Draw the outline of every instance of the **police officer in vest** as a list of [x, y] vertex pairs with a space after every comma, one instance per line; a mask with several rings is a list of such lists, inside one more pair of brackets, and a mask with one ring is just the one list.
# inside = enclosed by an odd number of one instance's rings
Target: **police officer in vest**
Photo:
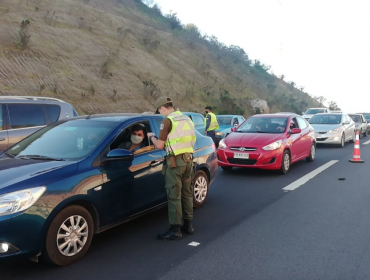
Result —
[[215, 132], [218, 128], [219, 130], [219, 125], [217, 121], [216, 115], [213, 113], [212, 112], [212, 107], [208, 106], [204, 108], [206, 109], [205, 127], [205, 134], [213, 139], [214, 143], [215, 141]]
[[[161, 240], [178, 240], [182, 238], [182, 232], [190, 234], [195, 233], [192, 225], [193, 213], [193, 190], [192, 186], [193, 164], [193, 149], [196, 139], [193, 122], [179, 111], [176, 111], [170, 98], [166, 97], [160, 97], [156, 102], [157, 114], [159, 113], [165, 117], [162, 122], [160, 128], [159, 138], [156, 139], [154, 133], [148, 133], [148, 137], [157, 148], [161, 149], [165, 148], [166, 156], [162, 173], [165, 177], [165, 188], [167, 193], [169, 222], [171, 226], [169, 230], [163, 234], [159, 234], [157, 238]], [[182, 217], [185, 223], [182, 226]]]

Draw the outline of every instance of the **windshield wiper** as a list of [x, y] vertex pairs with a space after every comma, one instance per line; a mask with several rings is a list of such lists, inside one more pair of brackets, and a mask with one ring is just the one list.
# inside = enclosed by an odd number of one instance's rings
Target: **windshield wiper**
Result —
[[14, 158], [21, 159], [27, 159], [42, 160], [46, 160], [61, 161], [65, 161], [64, 159], [58, 158], [54, 158], [46, 156], [40, 155], [20, 155], [22, 156], [18, 156]]
[[7, 152], [5, 152], [3, 153], [10, 157], [14, 158], [15, 156]]

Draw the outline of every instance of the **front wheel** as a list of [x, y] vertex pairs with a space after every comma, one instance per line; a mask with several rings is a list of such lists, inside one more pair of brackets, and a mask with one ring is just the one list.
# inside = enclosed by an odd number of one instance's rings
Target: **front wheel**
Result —
[[367, 129], [366, 128], [363, 134], [364, 137], [367, 137], [368, 133]]
[[63, 266], [73, 263], [81, 259], [89, 249], [93, 237], [94, 229], [94, 225], [93, 220], [88, 210], [80, 206], [74, 205], [66, 208], [59, 212], [51, 223], [47, 233], [44, 250], [42, 255], [45, 260], [56, 265]]
[[343, 148], [345, 145], [345, 139], [344, 132], [341, 137], [341, 141], [339, 145], [340, 148]]
[[207, 197], [209, 185], [209, 181], [207, 176], [204, 171], [198, 170], [195, 174], [193, 181], [193, 187], [194, 185], [193, 192], [193, 208], [197, 208], [201, 207], [204, 203]]
[[359, 139], [362, 139], [363, 135], [363, 133], [362, 128], [359, 133]]
[[280, 173], [285, 174], [287, 173], [290, 168], [291, 162], [290, 152], [287, 150], [285, 150], [283, 154], [281, 166], [280, 171]]
[[306, 161], [311, 162], [313, 162], [315, 158], [316, 152], [316, 147], [315, 143], [312, 143], [310, 150], [310, 154], [309, 155], [306, 159]]

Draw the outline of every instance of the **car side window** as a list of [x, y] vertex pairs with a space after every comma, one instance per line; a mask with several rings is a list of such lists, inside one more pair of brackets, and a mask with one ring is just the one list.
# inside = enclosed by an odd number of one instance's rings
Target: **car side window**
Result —
[[297, 117], [297, 119], [300, 129], [302, 129], [302, 130], [306, 128], [307, 128], [307, 124], [305, 120], [299, 117]]
[[233, 119], [232, 125], [238, 125], [239, 123], [238, 119], [235, 117]]
[[290, 123], [294, 125], [290, 126], [290, 129], [297, 128], [298, 128], [298, 125], [297, 120], [298, 119], [294, 118], [290, 121], [292, 122]]
[[58, 121], [60, 114], [61, 110], [60, 106], [56, 105], [44, 105], [44, 108], [52, 124], [53, 123], [57, 121]]
[[238, 117], [239, 124], [243, 123], [244, 122], [244, 118], [240, 117]]
[[2, 111], [3, 106], [1, 104], [0, 107], [0, 131], [3, 130], [3, 109]]
[[204, 121], [203, 118], [197, 115], [194, 115], [193, 118], [193, 122], [195, 126], [200, 126], [204, 125]]
[[46, 125], [45, 113], [41, 105], [37, 104], [8, 104], [9, 115], [10, 119], [10, 125], [11, 129], [28, 128], [28, 127], [41, 126]]
[[[147, 136], [147, 133], [153, 131], [150, 126], [149, 122], [144, 121], [130, 125], [123, 130], [120, 134], [113, 142], [110, 146], [110, 150], [117, 149], [122, 149], [131, 150], [135, 155], [140, 154], [154, 150], [156, 149], [152, 142], [150, 142]], [[143, 140], [139, 143], [138, 147], [133, 141], [132, 136], [137, 137], [143, 137]]]

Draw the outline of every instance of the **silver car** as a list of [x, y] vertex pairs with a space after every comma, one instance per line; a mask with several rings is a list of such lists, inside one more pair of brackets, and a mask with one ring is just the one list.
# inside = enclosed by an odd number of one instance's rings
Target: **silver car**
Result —
[[345, 114], [321, 113], [322, 114], [317, 114], [312, 117], [309, 122], [311, 126], [315, 129], [316, 134], [316, 138], [317, 144], [321, 143], [326, 144], [336, 144], [340, 146], [340, 147], [344, 147], [346, 141], [355, 141], [355, 134], [356, 128], [354, 122], [349, 115]]
[[78, 116], [72, 105], [59, 99], [44, 97], [18, 96], [0, 96], [0, 153], [34, 132], [49, 124], [53, 123], [61, 119]]
[[355, 123], [356, 127], [356, 128], [359, 132], [359, 136], [361, 139], [364, 135], [366, 137], [370, 128], [368, 123], [363, 114], [350, 114], [349, 115]]

